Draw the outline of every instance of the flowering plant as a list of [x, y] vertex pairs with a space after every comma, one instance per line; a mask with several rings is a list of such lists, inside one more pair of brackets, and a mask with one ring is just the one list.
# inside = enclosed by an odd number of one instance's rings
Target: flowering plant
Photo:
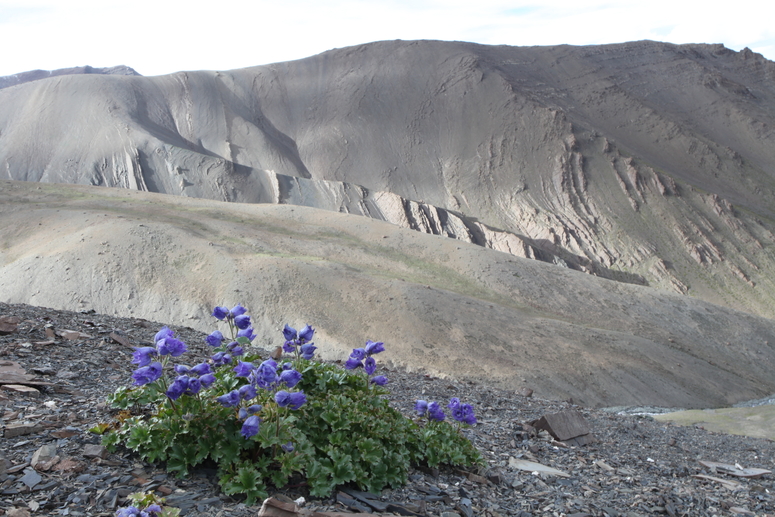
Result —
[[164, 498], [158, 497], [151, 493], [135, 493], [127, 496], [131, 504], [127, 507], [121, 508], [115, 513], [116, 517], [178, 517], [180, 513], [180, 509], [173, 507], [163, 506], [165, 502]]
[[[461, 424], [472, 425], [477, 423], [473, 408], [470, 404], [461, 404], [459, 398], [452, 397], [447, 407], [451, 410], [452, 418], [458, 422], [458, 429]], [[420, 417], [426, 416], [429, 422], [437, 421], [440, 422], [445, 420], [446, 415], [437, 402], [428, 402], [424, 400], [417, 400], [415, 406], [415, 410]]]
[[[212, 352], [209, 358], [190, 367], [182, 362], [188, 347], [166, 326], [154, 336], [154, 346], [136, 347], [132, 361], [138, 368], [131, 374], [135, 385], [117, 390], [108, 401], [121, 411], [102, 442], [111, 449], [122, 444], [149, 461], [164, 461], [168, 470], [182, 477], [188, 475], [189, 469], [209, 459], [218, 464], [220, 485], [226, 494], [246, 494], [248, 505], [266, 496], [268, 484], [282, 489], [291, 479], [305, 479], [312, 496], [327, 496], [340, 484], [354, 482], [363, 490], [378, 491], [387, 486], [397, 486], [406, 482], [410, 465], [419, 463], [468, 465], [482, 463], [482, 457], [466, 438], [450, 425], [435, 426], [432, 434], [390, 407], [385, 396], [387, 377], [377, 374], [375, 355], [385, 350], [384, 343], [368, 341], [363, 348], [354, 349], [344, 368], [314, 360], [314, 329], [307, 324], [299, 331], [285, 325], [283, 350], [291, 356], [287, 359], [264, 359], [248, 352], [256, 336], [246, 309], [239, 304], [233, 308], [215, 307], [212, 315], [229, 326], [225, 333], [217, 329], [203, 340]], [[441, 449], [428, 452], [441, 443]]]

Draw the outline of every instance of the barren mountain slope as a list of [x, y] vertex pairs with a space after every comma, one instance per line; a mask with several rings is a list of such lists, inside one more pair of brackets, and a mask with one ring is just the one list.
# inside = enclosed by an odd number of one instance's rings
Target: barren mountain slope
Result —
[[316, 343], [326, 358], [342, 358], [369, 339], [386, 342], [385, 360], [412, 370], [471, 379], [515, 389], [530, 387], [546, 398], [573, 398], [577, 403], [603, 406], [645, 404], [686, 407], [722, 406], [775, 393], [775, 321], [655, 289], [611, 281], [537, 261], [518, 258], [454, 240], [407, 230], [379, 221], [305, 207], [237, 204], [104, 188], [0, 181], [0, 291], [3, 301], [75, 309], [93, 309], [101, 313], [140, 317], [212, 331], [211, 307], [241, 302], [251, 310], [262, 347], [280, 343], [283, 324], [316, 326]]
[[115, 186], [220, 200], [295, 204], [366, 215], [425, 232], [446, 235], [524, 257], [537, 258], [609, 278], [657, 287], [770, 317], [775, 316], [773, 236], [775, 149], [775, 64], [750, 51], [734, 52], [719, 45], [674, 45], [647, 41], [594, 47], [493, 47], [465, 43], [397, 40], [335, 50], [297, 61], [224, 72], [185, 72], [159, 77], [64, 75], [0, 90], [0, 178]]

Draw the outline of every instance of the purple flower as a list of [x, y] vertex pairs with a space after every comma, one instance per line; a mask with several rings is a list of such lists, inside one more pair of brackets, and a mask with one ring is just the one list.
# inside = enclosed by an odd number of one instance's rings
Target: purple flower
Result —
[[300, 382], [302, 378], [302, 374], [295, 370], [284, 370], [280, 376], [280, 381], [285, 383], [288, 388], [292, 388], [296, 386]]
[[226, 394], [216, 398], [219, 403], [225, 407], [233, 407], [237, 406], [240, 402], [240, 395], [237, 390], [233, 390]]
[[293, 328], [286, 324], [283, 330], [283, 334], [286, 341], [287, 342], [295, 340], [297, 337], [297, 333], [296, 329]]
[[231, 363], [232, 359], [232, 355], [224, 352], [218, 352], [211, 357], [215, 366], [222, 366]]
[[182, 375], [175, 379], [166, 392], [166, 395], [172, 400], [177, 400], [180, 396], [184, 394], [188, 388], [189, 383], [190, 379], [188, 376]]
[[173, 337], [166, 337], [156, 342], [156, 346], [157, 350], [160, 355], [169, 355], [173, 357], [178, 357], [184, 353], [187, 349], [185, 343]]
[[206, 389], [210, 387], [216, 380], [216, 377], [212, 374], [204, 374], [206, 375], [202, 375], [199, 379], [200, 382], [202, 387]]
[[294, 392], [290, 393], [286, 391], [282, 390], [275, 393], [275, 400], [280, 407], [288, 407], [293, 410], [299, 409], [306, 401], [306, 395], [302, 392]]
[[275, 402], [281, 407], [286, 407], [290, 402], [290, 398], [291, 394], [284, 390], [279, 390], [275, 395]]
[[213, 311], [212, 315], [219, 320], [224, 320], [229, 314], [229, 309], [225, 307], [220, 306], [216, 306]]
[[254, 367], [252, 363], [248, 362], [239, 361], [237, 366], [233, 370], [236, 374], [237, 377], [248, 377], [253, 369]]
[[462, 404], [460, 407], [463, 413], [461, 421], [469, 425], [473, 425], [477, 423], [476, 416], [475, 418], [473, 407], [469, 404]]
[[314, 353], [317, 348], [314, 344], [310, 343], [302, 344], [300, 348], [301, 352], [301, 356], [303, 359], [310, 360], [314, 357]]
[[242, 330], [246, 329], [251, 326], [251, 320], [249, 315], [243, 315], [245, 314], [234, 317], [234, 323], [236, 327]]
[[292, 442], [288, 442], [288, 443], [281, 445], [281, 447], [285, 452], [289, 452], [289, 453], [294, 451], [294, 447]]
[[116, 514], [116, 517], [132, 517], [139, 516], [140, 511], [136, 506], [130, 506], [125, 508], [119, 509]]
[[248, 328], [242, 330], [238, 330], [237, 337], [246, 337], [250, 341], [254, 340], [257, 336], [254, 332], [253, 328], [252, 327], [248, 327]]
[[351, 357], [346, 361], [345, 365], [345, 369], [352, 370], [363, 366], [361, 360], [356, 359], [356, 358]]
[[415, 406], [415, 410], [418, 414], [420, 416], [424, 415], [428, 409], [428, 402], [424, 400], [417, 400]]
[[244, 420], [249, 416], [257, 413], [263, 409], [261, 405], [256, 404], [250, 406], [247, 408], [240, 408], [238, 416], [239, 416], [239, 419]]
[[269, 359], [260, 364], [259, 367], [254, 370], [252, 375], [251, 382], [257, 385], [258, 387], [266, 389], [270, 388], [278, 381], [277, 370], [277, 363], [273, 360]]
[[239, 304], [232, 308], [229, 315], [230, 318], [235, 318], [244, 314], [247, 312], [247, 309]]
[[166, 338], [173, 338], [174, 336], [174, 332], [166, 326], [165, 326], [158, 332], [157, 332], [154, 338], [154, 343], [158, 343], [158, 341], [159, 341]]
[[151, 356], [152, 357], [159, 355], [154, 347], [136, 347], [133, 354], [133, 358], [131, 362], [137, 364], [142, 367], [146, 366], [152, 362]]
[[385, 350], [383, 342], [377, 342], [367, 341], [365, 348], [365, 352], [369, 355], [373, 355], [384, 351]]
[[290, 362], [284, 362], [282, 365], [282, 370], [289, 370], [293, 369], [293, 364]]
[[376, 376], [372, 378], [370, 382], [379, 386], [383, 386], [388, 383], [388, 378], [383, 375], [379, 375], [381, 376]]
[[240, 396], [243, 400], [249, 400], [255, 398], [257, 394], [256, 390], [250, 383], [239, 388], [238, 392]]
[[190, 369], [188, 366], [182, 365], [175, 365], [174, 368], [175, 372], [181, 375], [188, 373]]
[[258, 434], [260, 421], [258, 416], [252, 415], [246, 419], [242, 426], [241, 433], [245, 439], [247, 439], [257, 434]]
[[283, 351], [287, 353], [292, 353], [295, 349], [295, 341], [286, 341], [283, 345]]
[[200, 376], [212, 373], [209, 363], [200, 363], [191, 368], [190, 372]]
[[147, 512], [152, 513], [158, 513], [162, 512], [162, 507], [157, 504], [152, 504], [145, 508], [146, 513]]
[[307, 401], [306, 396], [303, 392], [294, 392], [290, 394], [290, 402], [288, 405], [292, 410], [296, 410], [300, 408]]
[[244, 354], [244, 349], [240, 346], [239, 346], [237, 342], [233, 342], [233, 343], [229, 345], [229, 349], [231, 352], [233, 356], [240, 356]]
[[451, 398], [448, 406], [451, 410], [452, 418], [458, 421], [471, 425], [475, 424], [477, 421], [475, 417], [473, 407], [469, 404], [461, 404], [461, 403], [458, 397]]
[[368, 356], [370, 357], [367, 357], [364, 363], [364, 369], [369, 376], [371, 376], [376, 370], [376, 362], [373, 357]]
[[305, 343], [310, 342], [313, 338], [314, 333], [314, 329], [309, 325], [305, 325], [305, 327], [301, 329], [298, 333], [298, 338], [302, 344]]
[[218, 330], [216, 330], [206, 337], [206, 342], [209, 346], [214, 347], [220, 347], [224, 338], [223, 334]]
[[132, 376], [135, 381], [134, 384], [140, 386], [156, 381], [162, 376], [162, 365], [158, 362], [153, 362], [148, 365], [135, 370]]
[[364, 348], [355, 348], [357, 349], [353, 349], [350, 355], [350, 358], [360, 361], [363, 360], [366, 355], [366, 352]]
[[431, 402], [428, 406], [428, 418], [432, 420], [442, 421], [445, 419], [445, 415], [443, 411], [439, 405], [435, 402]]
[[196, 395], [200, 390], [202, 386], [201, 382], [199, 378], [194, 377], [189, 379], [188, 385], [187, 389], [185, 393], [187, 395]]

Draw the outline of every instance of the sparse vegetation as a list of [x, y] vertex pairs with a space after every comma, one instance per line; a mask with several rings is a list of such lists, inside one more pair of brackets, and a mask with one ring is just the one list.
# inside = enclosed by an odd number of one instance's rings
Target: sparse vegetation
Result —
[[226, 494], [245, 494], [249, 505], [266, 496], [269, 485], [281, 488], [293, 478], [303, 479], [313, 496], [328, 496], [339, 484], [354, 483], [364, 490], [376, 491], [405, 484], [410, 466], [423, 463], [430, 466], [483, 464], [482, 456], [459, 431], [459, 426], [475, 423], [472, 407], [455, 399], [449, 405], [457, 425], [450, 425], [437, 410], [432, 418], [413, 421], [389, 406], [383, 386], [389, 379], [377, 374], [375, 355], [385, 350], [383, 343], [368, 341], [365, 347], [354, 349], [344, 368], [314, 360], [313, 328], [306, 326], [298, 331], [286, 325], [284, 332], [286, 361], [265, 360], [244, 350], [256, 336], [244, 308], [239, 305], [230, 310], [217, 306], [212, 315], [229, 324], [230, 340], [217, 330], [206, 338], [214, 353], [208, 360], [191, 367], [177, 362], [188, 349], [166, 326], [155, 335], [155, 347], [137, 347], [132, 361], [139, 366], [133, 375], [135, 386], [118, 389], [108, 400], [119, 411], [114, 425], [105, 427], [104, 444], [112, 448], [122, 445], [135, 451], [149, 462], [165, 462], [167, 470], [186, 477], [192, 468], [208, 461], [218, 464], [220, 485]]

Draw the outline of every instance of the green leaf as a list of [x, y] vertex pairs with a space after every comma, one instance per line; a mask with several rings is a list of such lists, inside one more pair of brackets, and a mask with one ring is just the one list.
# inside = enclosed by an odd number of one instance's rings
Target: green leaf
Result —
[[355, 479], [352, 457], [346, 452], [340, 449], [331, 448], [328, 452], [328, 456], [332, 459], [332, 466], [331, 470], [334, 485], [339, 485], [351, 481]]
[[131, 428], [128, 438], [126, 442], [126, 446], [131, 449], [136, 450], [140, 449], [144, 444], [150, 443], [151, 437], [150, 429], [144, 425], [139, 424]]
[[357, 441], [357, 447], [363, 460], [364, 461], [371, 464], [379, 464], [383, 455], [381, 442], [373, 438], [365, 438]]
[[317, 497], [324, 497], [328, 495], [332, 492], [336, 485], [333, 481], [332, 476], [331, 460], [327, 458], [312, 460], [307, 467], [306, 473], [310, 489], [310, 495]]
[[237, 469], [235, 474], [227, 475], [221, 477], [221, 486], [224, 492], [229, 495], [238, 494], [245, 494], [247, 498], [246, 504], [249, 506], [254, 504], [257, 499], [262, 499], [268, 496], [265, 485], [263, 481], [260, 472], [250, 466], [242, 466]]

